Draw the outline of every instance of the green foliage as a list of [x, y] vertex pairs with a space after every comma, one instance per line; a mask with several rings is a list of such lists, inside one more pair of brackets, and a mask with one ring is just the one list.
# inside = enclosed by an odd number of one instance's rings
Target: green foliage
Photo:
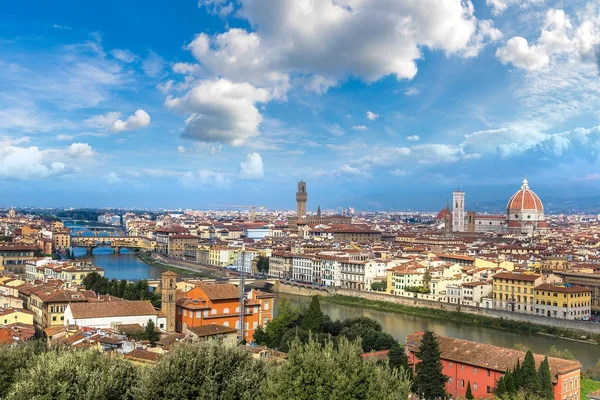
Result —
[[371, 285], [371, 290], [376, 291], [386, 291], [387, 287], [387, 282], [385, 281], [379, 281], [377, 282], [373, 282]]
[[408, 286], [404, 288], [404, 291], [409, 292], [423, 294], [429, 294], [430, 292], [429, 288], [422, 286]]
[[550, 370], [548, 361], [548, 357], [545, 357], [543, 361], [540, 364], [538, 371], [538, 383], [539, 393], [540, 397], [546, 400], [553, 400], [554, 396], [552, 378]]
[[468, 381], [467, 387], [465, 395], [465, 398], [468, 400], [473, 400], [474, 398], [471, 388], [470, 381]]
[[267, 274], [269, 270], [269, 258], [263, 255], [259, 255], [257, 259], [257, 269], [259, 273]]
[[506, 389], [506, 393], [511, 394], [516, 393], [516, 388], [513, 374], [509, 371], [507, 371], [505, 377], [504, 375], [504, 380]]
[[338, 320], [332, 321], [330, 317], [328, 315], [324, 315], [323, 330], [324, 332], [333, 336], [339, 336], [344, 326], [342, 322]]
[[513, 370], [512, 376], [514, 389], [511, 393], [522, 387], [523, 386], [522, 369], [520, 364], [520, 360], [517, 360], [517, 363]]
[[262, 326], [259, 326], [255, 329], [253, 337], [255, 343], [259, 345], [267, 345], [268, 340], [268, 336]]
[[153, 321], [149, 319], [146, 325], [145, 330], [145, 339], [151, 342], [151, 344], [152, 344], [156, 343], [159, 339], [159, 333], [155, 331], [155, 325]]
[[202, 342], [178, 344], [172, 351], [161, 357], [155, 367], [146, 368], [142, 373], [141, 379], [135, 393], [135, 398], [139, 400], [186, 399], [232, 400], [236, 399], [245, 400], [260, 399], [262, 395], [262, 385], [266, 377], [266, 368], [264, 363], [254, 359], [248, 351], [240, 347], [229, 348], [219, 343]]
[[599, 381], [600, 381], [600, 358], [597, 363], [594, 367], [587, 368], [583, 373], [582, 375], [586, 377], [586, 378], [593, 379]]
[[507, 393], [507, 390], [505, 382], [505, 376], [503, 376], [498, 380], [494, 394], [495, 392], [496, 397], [500, 397], [506, 393]]
[[600, 382], [599, 380], [595, 380], [583, 378], [581, 380], [581, 399], [586, 399], [588, 394], [595, 391], [600, 390]]
[[395, 370], [386, 365], [381, 365], [371, 362], [364, 362], [361, 356], [362, 348], [358, 342], [350, 342], [344, 338], [340, 338], [337, 348], [330, 342], [322, 345], [313, 340], [303, 345], [297, 340], [292, 342], [288, 357], [288, 361], [278, 368], [271, 370], [265, 388], [265, 399], [298, 400], [327, 399], [386, 400], [399, 399], [404, 400], [408, 398], [410, 381], [406, 373]]
[[309, 332], [299, 327], [295, 327], [288, 330], [283, 336], [280, 342], [279, 350], [286, 353], [289, 351], [291, 343], [296, 340], [303, 344], [308, 342], [309, 338]]
[[0, 399], [4, 399], [10, 387], [15, 381], [18, 375], [22, 370], [31, 366], [36, 360], [37, 356], [48, 350], [45, 342], [36, 340], [31, 342], [22, 343], [17, 346], [13, 347], [0, 346]]
[[0, 242], [12, 242], [12, 236], [8, 236], [0, 235]]
[[155, 307], [160, 307], [161, 303], [161, 296], [155, 292], [151, 292], [147, 280], [141, 280], [133, 283], [129, 283], [124, 280], [119, 281], [115, 279], [110, 280], [107, 278], [102, 276], [96, 272], [91, 272], [85, 276], [82, 282], [87, 290], [92, 290], [98, 294], [108, 294], [112, 296], [119, 297], [129, 300], [150, 300]]
[[310, 305], [308, 309], [304, 314], [302, 318], [301, 327], [306, 331], [314, 333], [319, 333], [323, 331], [323, 327], [324, 317], [319, 302], [319, 296], [313, 296]]
[[396, 343], [390, 350], [388, 354], [388, 358], [390, 367], [400, 370], [401, 369], [409, 371], [408, 360], [403, 347]]
[[300, 310], [296, 307], [292, 306], [290, 302], [286, 299], [283, 299], [278, 305], [278, 313], [276, 317], [268, 323], [265, 329], [266, 337], [266, 345], [271, 348], [278, 348], [284, 334], [291, 328], [297, 325], [300, 314]]
[[429, 293], [430, 289], [431, 277], [431, 273], [429, 267], [427, 267], [423, 275], [423, 286]]
[[7, 400], [35, 399], [59, 399], [63, 400], [100, 399], [133, 399], [133, 389], [139, 377], [136, 368], [126, 360], [102, 354], [96, 350], [56, 350], [41, 354], [31, 366], [22, 371], [6, 397]]
[[561, 350], [554, 345], [553, 344], [550, 348], [548, 355], [551, 357], [564, 359], [571, 360], [576, 360], [575, 356], [573, 354], [570, 350], [567, 349]]
[[420, 362], [416, 364], [416, 377], [414, 381], [414, 387], [417, 394], [422, 394], [427, 399], [446, 398], [445, 384], [448, 379], [442, 372], [443, 367], [440, 357], [439, 345], [434, 333], [430, 331], [426, 331], [423, 336], [419, 350], [416, 355]]
[[517, 392], [509, 394], [507, 393], [501, 396], [496, 396], [496, 398], [503, 400], [544, 400], [539, 397], [535, 395], [533, 395], [522, 390]]
[[539, 382], [535, 365], [535, 362], [532, 351], [528, 351], [524, 359], [521, 369], [521, 388], [522, 388], [529, 393], [537, 393], [538, 391]]

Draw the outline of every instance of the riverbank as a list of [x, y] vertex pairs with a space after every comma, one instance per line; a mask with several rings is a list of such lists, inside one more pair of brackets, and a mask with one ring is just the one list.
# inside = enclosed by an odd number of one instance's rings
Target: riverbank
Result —
[[159, 268], [172, 271], [182, 275], [185, 275], [198, 278], [215, 278], [214, 274], [204, 271], [200, 271], [191, 267], [187, 267], [182, 265], [174, 265], [167, 263], [165, 263], [155, 258], [149, 253], [140, 251], [136, 253], [136, 257], [143, 262], [149, 265]]
[[528, 322], [516, 321], [503, 318], [498, 318], [479, 315], [456, 311], [415, 306], [409, 306], [385, 301], [373, 300], [358, 297], [336, 294], [329, 296], [322, 296], [322, 301], [345, 305], [354, 305], [374, 309], [416, 316], [446, 320], [482, 327], [522, 333], [541, 334], [564, 338], [574, 339], [592, 344], [597, 344], [600, 340], [600, 335], [596, 334], [589, 334], [583, 335], [581, 332], [552, 326], [540, 325]]

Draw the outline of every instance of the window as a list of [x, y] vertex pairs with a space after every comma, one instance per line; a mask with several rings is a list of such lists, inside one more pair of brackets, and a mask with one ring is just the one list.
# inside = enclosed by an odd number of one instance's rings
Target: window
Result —
[[476, 391], [477, 391], [477, 383], [474, 382], [473, 385], [473, 390]]
[[465, 388], [463, 387], [465, 387], [465, 383], [464, 379], [461, 379], [461, 387]]
[[229, 314], [229, 308], [224, 308], [223, 311], [224, 314]]
[[201, 318], [201, 311], [196, 311], [196, 318]]
[[477, 374], [478, 369], [476, 368], [478, 367], [474, 367], [473, 369], [473, 373], [476, 374]]
[[452, 377], [449, 377], [448, 383], [451, 384], [452, 384]]
[[216, 315], [217, 314], [217, 310], [216, 309], [212, 309], [211, 312], [212, 315]]
[[56, 321], [57, 320], [56, 316], [53, 316], [52, 319], [52, 321]]
[[487, 373], [488, 378], [490, 375], [491, 377], [491, 371], [489, 370], [486, 371]]
[[229, 327], [229, 322], [225, 321], [223, 324], [223, 326], [228, 327]]
[[449, 361], [449, 367], [452, 367], [453, 366], [453, 362], [451, 361]]
[[464, 364], [461, 364], [461, 371], [464, 371]]

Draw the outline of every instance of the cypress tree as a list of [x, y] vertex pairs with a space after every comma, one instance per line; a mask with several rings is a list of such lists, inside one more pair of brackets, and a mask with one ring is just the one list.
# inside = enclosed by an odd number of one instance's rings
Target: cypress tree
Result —
[[520, 360], [517, 360], [517, 363], [513, 370], [512, 377], [513, 382], [515, 390], [517, 390], [522, 387], [523, 384], [522, 379], [522, 369], [520, 365]]
[[426, 331], [423, 336], [419, 350], [416, 355], [420, 361], [416, 366], [416, 377], [414, 381], [414, 385], [418, 395], [423, 395], [425, 399], [446, 398], [445, 384], [448, 379], [442, 372], [443, 367], [440, 357], [439, 343], [438, 343], [434, 333], [430, 331]]
[[495, 388], [494, 393], [497, 397], [500, 397], [507, 392], [505, 381], [505, 377], [503, 375], [498, 381]]
[[468, 381], [465, 397], [468, 400], [473, 400], [474, 398], [474, 397], [472, 393], [471, 388], [470, 381]]
[[510, 394], [514, 394], [517, 390], [515, 386], [515, 383], [513, 378], [513, 374], [509, 371], [507, 371], [505, 376], [504, 378], [505, 382], [506, 392]]
[[313, 296], [309, 307], [302, 319], [301, 328], [314, 334], [322, 333], [324, 318], [323, 313], [320, 307], [318, 296]]
[[545, 357], [543, 361], [542, 361], [538, 370], [538, 382], [539, 394], [542, 399], [549, 400], [553, 400], [554, 396], [552, 378], [549, 366], [548, 357]]
[[525, 389], [529, 394], [537, 393], [538, 389], [538, 378], [533, 355], [532, 351], [528, 351], [524, 359], [523, 363], [521, 367], [521, 388]]

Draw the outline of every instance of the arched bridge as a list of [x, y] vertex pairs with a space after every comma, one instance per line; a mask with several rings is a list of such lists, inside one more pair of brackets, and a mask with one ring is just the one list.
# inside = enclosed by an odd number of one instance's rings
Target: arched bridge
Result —
[[131, 236], [123, 237], [95, 236], [71, 236], [71, 247], [79, 247], [86, 248], [90, 252], [97, 247], [109, 247], [114, 248], [117, 254], [121, 248], [136, 249], [146, 249], [146, 240], [142, 237], [135, 237]]

